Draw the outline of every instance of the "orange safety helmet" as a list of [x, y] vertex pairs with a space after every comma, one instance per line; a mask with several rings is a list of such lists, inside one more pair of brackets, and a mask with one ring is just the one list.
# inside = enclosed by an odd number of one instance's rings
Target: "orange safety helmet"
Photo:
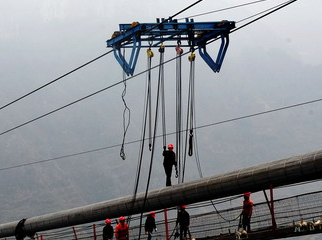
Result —
[[122, 215], [119, 219], [119, 221], [125, 221], [125, 219]]
[[173, 144], [168, 144], [168, 149], [173, 149]]
[[251, 193], [249, 192], [245, 193], [242, 195], [245, 197], [250, 197]]
[[106, 219], [105, 222], [106, 224], [111, 223], [111, 220], [110, 219]]

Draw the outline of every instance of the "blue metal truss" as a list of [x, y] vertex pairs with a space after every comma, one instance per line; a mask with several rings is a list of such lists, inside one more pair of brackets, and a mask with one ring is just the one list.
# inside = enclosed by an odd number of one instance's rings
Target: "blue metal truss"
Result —
[[[179, 22], [176, 20], [170, 20], [166, 21], [162, 18], [161, 23], [158, 19], [157, 23], [141, 23], [135, 22], [131, 24], [119, 24], [120, 31], [115, 32], [110, 40], [107, 40], [107, 47], [113, 48], [115, 57], [127, 75], [133, 75], [141, 47], [147, 48], [158, 47], [163, 44], [167, 47], [180, 45], [182, 47], [188, 47], [192, 50], [199, 48], [199, 54], [214, 72], [219, 72], [229, 44], [229, 34], [231, 29], [235, 28], [235, 22], [231, 21], [203, 22], [194, 22], [193, 19], [188, 19], [184, 22]], [[221, 44], [215, 61], [207, 52], [206, 46], [210, 41], [217, 38], [221, 38]], [[132, 48], [129, 58], [129, 62], [125, 58], [124, 54], [121, 50], [124, 48]]]

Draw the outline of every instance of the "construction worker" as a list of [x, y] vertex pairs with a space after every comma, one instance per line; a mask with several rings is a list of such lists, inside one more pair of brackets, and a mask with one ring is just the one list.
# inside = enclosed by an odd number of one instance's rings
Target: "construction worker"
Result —
[[155, 222], [155, 212], [152, 211], [147, 217], [145, 223], [145, 231], [148, 236], [148, 238], [146, 239], [150, 240], [152, 239], [152, 235], [153, 231], [157, 232], [157, 228]]
[[125, 219], [122, 215], [119, 219], [119, 223], [116, 227], [115, 230], [115, 234], [116, 240], [128, 240], [129, 238], [129, 229], [127, 223], [125, 223]]
[[106, 224], [103, 229], [103, 240], [109, 240], [113, 239], [114, 231], [112, 224], [111, 226], [111, 221], [110, 219], [106, 219], [105, 222]]
[[253, 211], [253, 202], [254, 201], [250, 200], [250, 192], [248, 192], [243, 194], [244, 198], [243, 205], [242, 214], [241, 212], [242, 220], [242, 226], [244, 230], [245, 230], [249, 233], [251, 230], [250, 226], [250, 222]]
[[179, 224], [180, 230], [180, 240], [185, 239], [186, 239], [188, 233], [190, 240], [191, 238], [191, 234], [189, 229], [190, 221], [190, 216], [188, 212], [186, 210], [186, 206], [184, 205], [180, 207], [178, 214], [177, 220], [177, 224]]
[[168, 150], [167, 151], [165, 145], [164, 148], [163, 154], [164, 158], [163, 164], [166, 175], [166, 186], [171, 186], [171, 181], [172, 169], [174, 165], [177, 173], [177, 163], [175, 157], [175, 153], [173, 150], [173, 144], [169, 144], [168, 146]]

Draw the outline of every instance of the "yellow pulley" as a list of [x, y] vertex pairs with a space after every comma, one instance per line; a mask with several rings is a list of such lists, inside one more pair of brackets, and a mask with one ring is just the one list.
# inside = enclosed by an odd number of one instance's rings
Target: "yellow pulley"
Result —
[[196, 57], [195, 53], [191, 53], [191, 54], [188, 58], [190, 62], [194, 61], [195, 59], [195, 55]]
[[147, 49], [147, 56], [150, 58], [154, 57], [154, 54], [152, 50], [151, 49]]

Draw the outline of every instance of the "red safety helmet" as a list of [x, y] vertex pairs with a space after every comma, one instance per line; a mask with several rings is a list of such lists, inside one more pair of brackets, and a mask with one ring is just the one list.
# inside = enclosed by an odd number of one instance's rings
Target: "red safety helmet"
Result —
[[173, 144], [168, 144], [168, 149], [173, 149]]
[[182, 204], [181, 209], [186, 209], [186, 207], [187, 206], [183, 205]]
[[250, 197], [251, 193], [249, 192], [245, 193], [242, 195], [245, 197]]
[[125, 221], [125, 219], [122, 215], [119, 219], [119, 221]]
[[153, 211], [151, 211], [150, 214], [152, 217], [155, 217], [155, 212]]
[[110, 219], [106, 219], [105, 222], [106, 224], [111, 223], [111, 220]]

